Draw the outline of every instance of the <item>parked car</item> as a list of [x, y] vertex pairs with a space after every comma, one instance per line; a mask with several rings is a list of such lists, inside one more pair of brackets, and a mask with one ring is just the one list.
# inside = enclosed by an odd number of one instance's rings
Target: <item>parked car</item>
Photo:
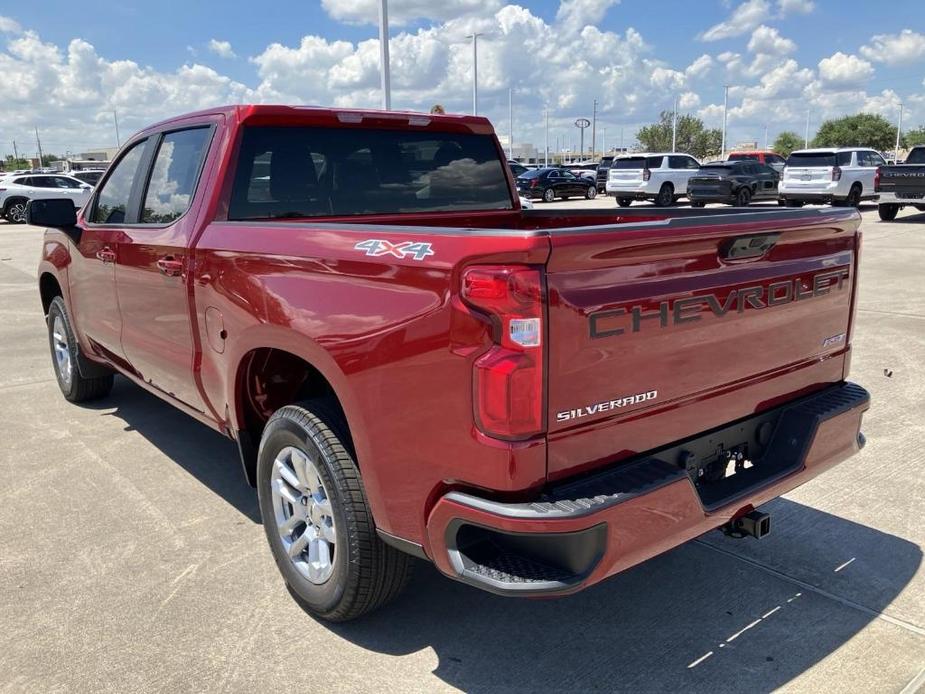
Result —
[[602, 157], [597, 167], [595, 177], [598, 194], [606, 194], [606, 184], [609, 171], [614, 158], [613, 156], [609, 155]]
[[67, 198], [71, 200], [76, 208], [82, 207], [89, 198], [92, 186], [71, 176], [59, 174], [51, 175], [41, 174], [14, 176], [0, 180], [0, 214], [10, 223], [23, 223], [26, 219], [26, 208], [29, 202], [36, 199]]
[[581, 163], [577, 164], [570, 164], [568, 170], [574, 175], [578, 177], [594, 180], [596, 179], [596, 172], [598, 165], [597, 163]]
[[674, 153], [643, 153], [619, 156], [613, 160], [606, 185], [607, 194], [615, 197], [619, 207], [629, 207], [634, 200], [653, 200], [657, 206], [668, 206], [687, 194], [688, 180], [700, 170], [700, 163], [691, 155]]
[[[29, 221], [47, 227], [37, 274], [54, 373], [62, 395], [73, 403], [107, 396], [117, 373], [236, 442], [246, 480], [256, 488], [263, 529], [277, 568], [302, 607], [323, 618], [342, 622], [378, 608], [401, 593], [413, 564], [408, 554], [432, 562], [446, 576], [498, 595], [545, 597], [571, 594], [716, 528], [760, 538], [771, 529], [769, 516], [755, 509], [855, 454], [865, 442], [859, 427], [870, 396], [847, 380], [857, 288], [858, 216], [849, 210], [779, 210], [717, 215], [701, 210], [519, 210], [499, 143], [486, 118], [250, 105], [207, 110], [151, 126], [130, 138], [80, 213], [68, 200], [32, 200]], [[216, 591], [235, 596], [221, 545], [201, 556]], [[152, 556], [170, 552], [152, 532], [144, 551]], [[70, 534], [67, 550], [82, 557], [82, 534]], [[266, 175], [270, 183], [256, 195], [253, 177]], [[170, 450], [192, 445], [178, 438], [162, 444]]]
[[515, 178], [528, 171], [529, 169], [528, 167], [515, 161], [508, 160], [507, 164]]
[[751, 160], [756, 161], [762, 164], [770, 167], [779, 173], [782, 173], [786, 165], [786, 161], [783, 157], [776, 153], [768, 151], [740, 151], [730, 153], [728, 157], [728, 161]]
[[925, 211], [925, 145], [919, 145], [912, 148], [903, 164], [881, 166], [876, 172], [874, 190], [879, 194], [878, 211], [880, 219], [884, 221], [893, 221], [904, 206], [912, 206], [921, 211]]
[[526, 172], [517, 178], [517, 188], [520, 195], [528, 199], [541, 199], [547, 202], [553, 202], [556, 198], [565, 199], [572, 197], [584, 197], [588, 199], [596, 198], [597, 191], [595, 181], [573, 175], [569, 170], [557, 168], [546, 168]]
[[105, 170], [82, 170], [80, 171], [73, 171], [70, 175], [92, 186], [95, 186], [105, 172]]
[[874, 179], [877, 168], [885, 163], [879, 152], [869, 148], [849, 147], [845, 148], [819, 148], [794, 151], [788, 158], [780, 186], [780, 197], [786, 206], [799, 207], [806, 203], [817, 203], [856, 207], [864, 200], [877, 200], [874, 188]]
[[723, 203], [743, 207], [749, 205], [750, 201], [777, 200], [780, 175], [771, 167], [749, 159], [741, 159], [736, 161], [704, 165], [688, 182], [688, 194], [692, 207], [702, 207], [708, 203]]

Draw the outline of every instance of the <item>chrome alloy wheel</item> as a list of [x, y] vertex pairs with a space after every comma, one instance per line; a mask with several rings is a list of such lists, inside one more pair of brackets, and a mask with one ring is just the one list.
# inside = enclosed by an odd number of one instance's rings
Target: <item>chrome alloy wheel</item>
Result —
[[22, 202], [13, 203], [8, 209], [7, 214], [10, 220], [14, 223], [24, 223], [26, 220], [26, 203]]
[[59, 378], [66, 389], [69, 389], [72, 381], [72, 364], [71, 355], [68, 343], [68, 337], [63, 319], [59, 314], [54, 317], [52, 334], [55, 363]]
[[272, 501], [277, 529], [284, 548], [293, 564], [300, 574], [313, 584], [322, 584], [330, 578], [334, 569], [334, 557], [336, 537], [332, 506], [315, 464], [304, 451], [288, 445], [276, 456], [271, 474]]

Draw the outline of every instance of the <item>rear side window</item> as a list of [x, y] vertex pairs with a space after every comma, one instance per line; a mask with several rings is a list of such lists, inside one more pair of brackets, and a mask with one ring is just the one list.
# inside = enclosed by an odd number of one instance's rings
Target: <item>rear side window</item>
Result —
[[[840, 152], [836, 154], [836, 162], [838, 166], [851, 166], [853, 152]], [[859, 165], [863, 165], [859, 158]], [[859, 155], [860, 158], [860, 152]]]
[[646, 168], [652, 169], [656, 169], [661, 168], [663, 161], [664, 157], [658, 156], [654, 157], [646, 157]]
[[904, 162], [907, 164], [925, 164], [925, 147], [914, 147]]
[[785, 160], [781, 156], [774, 154], [765, 155], [765, 164], [784, 164]]
[[78, 181], [63, 177], [54, 177], [53, 179], [56, 187], [60, 188], [77, 189], [81, 188], [81, 185]]
[[228, 219], [286, 218], [498, 209], [514, 209], [505, 171], [506, 162], [500, 158], [493, 138], [487, 135], [357, 128], [275, 127], [253, 126], [244, 128]]
[[211, 130], [203, 127], [194, 129], [172, 132], [165, 135], [159, 144], [145, 198], [140, 221], [144, 223], [165, 224], [173, 222], [185, 213], [189, 207], [207, 147]]
[[787, 160], [787, 165], [793, 167], [833, 167], [836, 162], [835, 153], [822, 153], [793, 153]]
[[90, 221], [96, 223], [123, 224], [125, 220], [133, 185], [142, 157], [146, 140], [137, 143], [120, 159], [100, 190]]
[[14, 183], [18, 185], [22, 185], [26, 186], [31, 185], [31, 177], [25, 177], [21, 178], [14, 179]]

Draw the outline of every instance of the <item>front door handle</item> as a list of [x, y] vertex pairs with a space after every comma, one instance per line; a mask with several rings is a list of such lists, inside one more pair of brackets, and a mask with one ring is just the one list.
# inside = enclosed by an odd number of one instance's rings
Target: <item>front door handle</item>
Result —
[[105, 247], [97, 252], [96, 255], [97, 259], [105, 263], [114, 263], [116, 259], [116, 254], [109, 247]]
[[170, 256], [167, 256], [156, 261], [157, 267], [161, 273], [167, 276], [174, 277], [180, 276], [183, 271], [183, 262]]

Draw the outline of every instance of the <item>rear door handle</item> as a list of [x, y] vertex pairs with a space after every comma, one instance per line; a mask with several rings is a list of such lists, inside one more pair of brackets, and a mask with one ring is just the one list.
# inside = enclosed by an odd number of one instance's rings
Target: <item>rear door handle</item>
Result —
[[156, 264], [161, 273], [167, 276], [175, 277], [180, 276], [183, 272], [183, 264], [182, 260], [175, 259], [171, 255], [157, 260]]
[[96, 258], [104, 263], [114, 263], [116, 260], [116, 255], [114, 251], [107, 247], [106, 247], [96, 253]]

